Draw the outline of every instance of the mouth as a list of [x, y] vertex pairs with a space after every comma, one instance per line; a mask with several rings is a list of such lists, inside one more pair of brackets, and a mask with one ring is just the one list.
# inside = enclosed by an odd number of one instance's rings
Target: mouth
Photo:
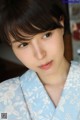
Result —
[[40, 66], [39, 67], [40, 69], [47, 70], [50, 68], [51, 68], [53, 61], [52, 59], [51, 61], [50, 61], [47, 63], [43, 64]]

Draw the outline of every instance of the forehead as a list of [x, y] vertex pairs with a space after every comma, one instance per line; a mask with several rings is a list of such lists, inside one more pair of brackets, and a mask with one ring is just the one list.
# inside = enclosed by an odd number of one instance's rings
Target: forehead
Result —
[[23, 41], [27, 41], [27, 42], [33, 39], [38, 38], [39, 38], [48, 32], [50, 31], [45, 31], [47, 32], [38, 33], [35, 35], [30, 35], [26, 33], [22, 32], [20, 32], [20, 40], [19, 37], [15, 39], [11, 34], [9, 34], [10, 40], [12, 43]]

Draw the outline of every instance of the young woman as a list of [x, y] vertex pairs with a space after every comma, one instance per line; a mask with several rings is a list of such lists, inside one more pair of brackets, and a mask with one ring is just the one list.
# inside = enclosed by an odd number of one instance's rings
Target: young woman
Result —
[[17, 57], [25, 66], [29, 68], [29, 70], [21, 76], [16, 77], [5, 81], [0, 84], [0, 119], [15, 120], [80, 120], [80, 70], [80, 66], [78, 63], [74, 62], [69, 63], [65, 58], [64, 55], [64, 46], [63, 37], [65, 29], [65, 17], [64, 10], [61, 5], [59, 0], [54, 1], [46, 0], [40, 1], [42, 0], [2, 0], [4, 1], [0, 1], [0, 35], [2, 38], [7, 40], [13, 50], [14, 53]]

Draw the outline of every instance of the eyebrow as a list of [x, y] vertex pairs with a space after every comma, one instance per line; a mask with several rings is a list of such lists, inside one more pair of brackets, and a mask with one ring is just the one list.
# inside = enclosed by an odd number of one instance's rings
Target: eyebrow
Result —
[[[13, 44], [19, 42], [20, 43], [24, 42], [29, 43], [32, 39], [32, 38], [28, 40], [22, 40], [18, 41], [14, 39], [14, 40], [10, 42], [13, 43]], [[49, 33], [47, 32], [51, 32], [51, 30], [41, 33], [43, 35]]]
[[15, 43], [20, 41], [13, 40], [15, 41], [11, 41], [11, 43]]
[[15, 40], [10, 42], [13, 44], [16, 43], [20, 43], [24, 42], [29, 43], [30, 41], [31, 40], [26, 41], [28, 40], [24, 41], [22, 40], [20, 41]]

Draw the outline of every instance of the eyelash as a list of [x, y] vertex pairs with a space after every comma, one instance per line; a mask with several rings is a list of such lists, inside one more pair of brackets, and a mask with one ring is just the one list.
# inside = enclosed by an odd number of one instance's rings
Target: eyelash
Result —
[[28, 45], [28, 43], [24, 42], [20, 44], [19, 43], [18, 48], [22, 48]]
[[[28, 46], [29, 43], [23, 42], [19, 44], [18, 47], [18, 48], [22, 48]], [[52, 34], [52, 32], [50, 32], [46, 33], [43, 37], [43, 39], [45, 39], [49, 38]]]
[[52, 32], [50, 32], [46, 33], [43, 37], [44, 39], [49, 38], [52, 34]]

